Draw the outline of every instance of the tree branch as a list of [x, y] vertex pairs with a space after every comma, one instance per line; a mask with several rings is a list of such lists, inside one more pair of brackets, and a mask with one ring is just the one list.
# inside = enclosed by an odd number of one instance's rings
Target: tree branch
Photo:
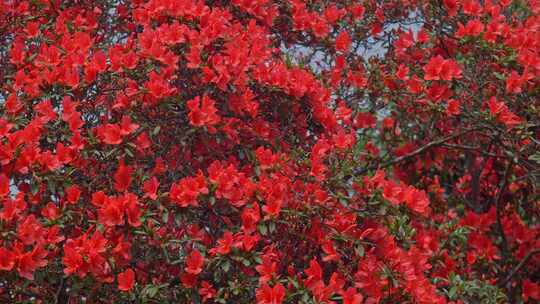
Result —
[[507, 241], [501, 219], [502, 214], [502, 198], [507, 186], [512, 168], [513, 163], [509, 162], [505, 170], [503, 181], [495, 199], [496, 217], [496, 223], [497, 229], [502, 239], [501, 245], [503, 253], [503, 257], [506, 259], [508, 256], [509, 250]]
[[536, 248], [536, 249], [531, 250], [518, 264], [508, 275], [500, 284], [500, 286], [504, 286], [511, 281], [513, 277], [517, 274], [520, 269], [523, 268], [530, 258], [539, 253], [540, 253], [540, 248]]
[[473, 131], [477, 130], [477, 127], [472, 129], [468, 129], [442, 138], [441, 139], [430, 142], [414, 151], [407, 154], [393, 159], [381, 164], [376, 164], [371, 166], [367, 166], [366, 168], [355, 170], [354, 175], [361, 175], [367, 172], [367, 171], [384, 168], [394, 165], [412, 158], [420, 154], [433, 147], [439, 146], [451, 140], [455, 139]]

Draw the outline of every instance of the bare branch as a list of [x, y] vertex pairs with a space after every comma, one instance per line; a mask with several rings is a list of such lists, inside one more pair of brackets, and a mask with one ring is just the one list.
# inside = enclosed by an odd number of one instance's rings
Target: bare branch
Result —
[[540, 248], [536, 248], [536, 249], [531, 250], [519, 263], [508, 275], [500, 284], [500, 286], [504, 286], [511, 281], [514, 276], [518, 273], [520, 269], [524, 267], [530, 258], [531, 258], [537, 254], [540, 253]]
[[361, 175], [371, 170], [380, 169], [388, 167], [410, 159], [414, 157], [423, 153], [431, 148], [438, 146], [469, 133], [478, 129], [473, 127], [473, 129], [469, 129], [453, 134], [431, 142], [421, 147], [414, 151], [402, 156], [393, 159], [381, 164], [376, 164], [356, 171], [354, 175]]

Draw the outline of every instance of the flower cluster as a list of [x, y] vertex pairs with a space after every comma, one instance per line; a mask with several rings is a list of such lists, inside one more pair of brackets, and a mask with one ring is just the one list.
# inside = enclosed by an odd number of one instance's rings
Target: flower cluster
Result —
[[89, 1], [0, 0], [0, 303], [309, 303], [332, 304], [415, 303], [538, 303], [540, 299], [540, 6], [539, 0], [346, 1], [298, 0], [111, 0]]

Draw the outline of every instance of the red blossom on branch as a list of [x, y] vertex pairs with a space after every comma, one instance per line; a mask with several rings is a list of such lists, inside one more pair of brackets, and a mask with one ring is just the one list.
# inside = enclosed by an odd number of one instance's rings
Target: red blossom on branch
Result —
[[94, 303], [293, 303], [537, 303], [540, 299], [540, 205], [539, 201], [540, 135], [540, 3], [536, 0], [351, 1], [253, 0], [212, 1], [206, 0], [43, 1], [0, 1], [0, 303], [72, 303], [81, 300]]

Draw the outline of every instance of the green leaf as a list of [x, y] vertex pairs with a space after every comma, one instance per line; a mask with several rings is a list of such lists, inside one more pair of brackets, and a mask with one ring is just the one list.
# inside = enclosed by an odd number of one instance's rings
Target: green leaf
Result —
[[274, 233], [276, 230], [276, 224], [273, 222], [269, 222], [269, 231], [270, 233]]
[[256, 227], [258, 228], [260, 234], [264, 236], [268, 234], [268, 230], [265, 224], [260, 224]]
[[496, 72], [494, 72], [495, 77], [500, 80], [505, 80], [505, 76], [503, 74]]
[[457, 290], [458, 290], [457, 286], [453, 286], [448, 293], [448, 297], [452, 299], [455, 299], [456, 293], [457, 295]]
[[227, 259], [222, 265], [221, 267], [224, 272], [228, 272], [230, 269], [231, 265], [229, 261]]
[[131, 157], [134, 157], [134, 155], [132, 151], [126, 147], [124, 150], [127, 155]]
[[360, 257], [364, 257], [365, 253], [365, 249], [363, 245], [359, 244], [356, 246], [355, 247], [355, 253]]
[[167, 223], [168, 222], [169, 214], [168, 209], [165, 209], [162, 215], [162, 219], [163, 223]]
[[151, 298], [154, 298], [157, 294], [159, 291], [159, 287], [155, 286], [151, 285], [153, 286], [148, 287], [146, 291], [146, 295]]
[[36, 195], [38, 192], [40, 187], [38, 186], [40, 186], [38, 182], [35, 182], [31, 183], [31, 191], [32, 195]]
[[540, 152], [537, 152], [537, 153], [529, 157], [529, 160], [533, 161], [539, 164], [540, 164]]

